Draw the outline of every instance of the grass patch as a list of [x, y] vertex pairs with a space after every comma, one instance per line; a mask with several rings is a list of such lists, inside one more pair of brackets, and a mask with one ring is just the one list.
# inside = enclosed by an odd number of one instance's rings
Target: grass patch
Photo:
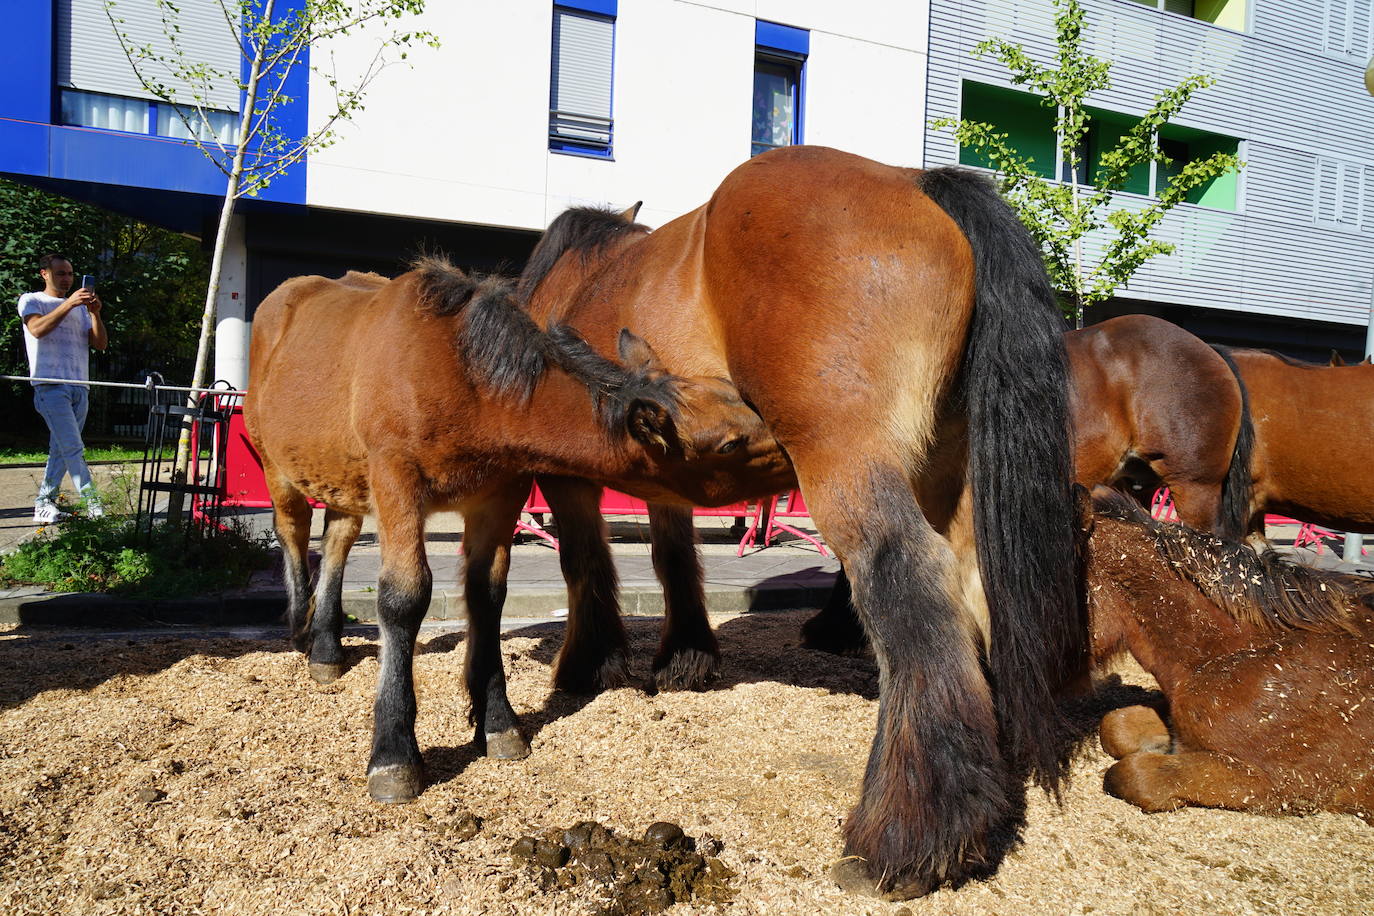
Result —
[[[85, 459], [88, 463], [98, 461], [113, 461], [128, 462], [137, 464], [142, 462], [144, 454], [143, 446], [114, 445], [87, 446], [85, 450]], [[27, 464], [45, 464], [48, 458], [48, 450], [44, 447], [0, 447], [0, 466]], [[165, 461], [175, 457], [175, 446], [165, 452]]]

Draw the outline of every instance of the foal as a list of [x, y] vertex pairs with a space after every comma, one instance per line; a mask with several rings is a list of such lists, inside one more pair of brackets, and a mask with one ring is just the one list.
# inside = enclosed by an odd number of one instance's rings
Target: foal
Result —
[[[411, 670], [415, 638], [430, 597], [432, 579], [424, 548], [424, 519], [435, 511], [455, 509], [465, 517], [465, 592], [469, 622], [466, 675], [477, 741], [491, 756], [518, 757], [529, 752], [506, 696], [498, 630], [513, 531], [534, 473], [583, 476], [648, 499], [692, 505], [728, 502], [738, 476], [785, 464], [776, 443], [730, 383], [714, 378], [680, 378], [664, 372], [649, 345], [625, 330], [618, 337], [621, 365], [602, 358], [566, 327], [542, 331], [513, 303], [507, 281], [469, 277], [442, 260], [428, 259], [395, 281], [355, 273], [337, 281], [307, 276], [288, 281], [263, 300], [255, 319], [245, 424], [263, 463], [284, 556], [293, 642], [309, 656], [311, 675], [325, 683], [342, 674], [340, 591], [344, 561], [366, 514], [376, 515], [382, 554], [377, 603], [382, 646], [368, 792], [380, 802], [408, 801], [421, 789], [421, 757], [414, 733], [416, 709]], [[309, 592], [306, 558], [311, 498], [327, 505], [324, 556], [313, 597]]]
[[1157, 523], [1125, 496], [1099, 489], [1085, 553], [1095, 666], [1127, 650], [1156, 679], [1169, 704], [1169, 728], [1154, 710], [1139, 705], [1113, 711], [1101, 721], [1102, 747], [1119, 760], [1106, 774], [1107, 791], [1151, 813], [1192, 805], [1276, 813], [1327, 810], [1368, 816], [1374, 809], [1374, 613], [1374, 582], [1299, 566], [1270, 552], [1258, 557], [1248, 548], [1179, 526]]

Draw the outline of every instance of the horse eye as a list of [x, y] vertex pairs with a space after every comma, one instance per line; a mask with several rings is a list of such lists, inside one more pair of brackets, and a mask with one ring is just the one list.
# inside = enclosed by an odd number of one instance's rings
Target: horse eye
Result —
[[747, 437], [741, 436], [724, 443], [717, 450], [718, 454], [727, 454], [733, 452], [747, 441]]

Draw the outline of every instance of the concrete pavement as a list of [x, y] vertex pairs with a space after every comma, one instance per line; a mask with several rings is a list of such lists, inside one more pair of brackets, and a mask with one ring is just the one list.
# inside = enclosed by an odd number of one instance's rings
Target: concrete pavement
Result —
[[[286, 600], [278, 567], [258, 574], [247, 589], [186, 599], [123, 599], [102, 595], [58, 595], [31, 588], [0, 589], [0, 622], [40, 625], [124, 627], [146, 625], [226, 626], [267, 625], [280, 620]], [[739, 538], [729, 517], [698, 517], [708, 611], [722, 613], [818, 606], [824, 601], [839, 567], [807, 541], [784, 534], [767, 549], [753, 547], [736, 557]], [[557, 552], [543, 540], [524, 536], [513, 549], [505, 616], [511, 620], [559, 619], [566, 614], [567, 599]], [[613, 554], [620, 577], [622, 612], [628, 615], [662, 615], [664, 600], [650, 560], [647, 519], [619, 515], [608, 519]], [[430, 518], [426, 547], [434, 579], [429, 620], [462, 621], [465, 611], [460, 578], [462, 519], [454, 513], [441, 513]], [[42, 476], [42, 468], [0, 468], [0, 552], [7, 552], [35, 534], [31, 504]], [[360, 621], [373, 621], [381, 551], [370, 519], [349, 557], [344, 583], [344, 611]], [[96, 478], [106, 484], [123, 474], [137, 480], [138, 466], [126, 469], [105, 465], [92, 468]], [[270, 530], [269, 510], [246, 510], [239, 515], [254, 530]], [[316, 511], [311, 553], [318, 550], [323, 514]], [[816, 534], [808, 519], [788, 519], [796, 528]]]

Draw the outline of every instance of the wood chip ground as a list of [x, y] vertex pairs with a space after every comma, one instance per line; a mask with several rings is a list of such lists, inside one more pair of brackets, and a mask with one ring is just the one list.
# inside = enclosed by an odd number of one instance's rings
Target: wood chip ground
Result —
[[[677, 905], [670, 913], [786, 914], [1365, 913], [1374, 905], [1374, 830], [1356, 818], [1333, 814], [1278, 819], [1197, 808], [1151, 817], [1101, 792], [1101, 775], [1110, 762], [1091, 742], [1078, 760], [1062, 807], [1032, 791], [1024, 840], [993, 879], [898, 905], [848, 897], [830, 884], [825, 870], [841, 854], [841, 822], [856, 798], [876, 714], [876, 670], [871, 660], [840, 658], [797, 648], [802, 612], [747, 615], [717, 621], [726, 667], [716, 690], [650, 696], [637, 688], [578, 698], [550, 692], [550, 665], [562, 634], [558, 625], [514, 631], [502, 640], [512, 700], [532, 739], [533, 754], [521, 762], [475, 757], [462, 685], [462, 634], [423, 632], [416, 662], [420, 738], [431, 782], [418, 802], [397, 808], [375, 805], [365, 793], [377, 644], [349, 637], [353, 666], [336, 685], [317, 687], [284, 641], [166, 636], [80, 638], [17, 628], [0, 631], [0, 914], [271, 914], [572, 914], [596, 912], [594, 899], [541, 892], [508, 855], [517, 837], [591, 818], [635, 836], [660, 819], [724, 842], [721, 860], [738, 873], [736, 898], [724, 907]], [[659, 622], [631, 620], [636, 674], [646, 676]], [[1149, 686], [1148, 676], [1131, 666], [1125, 680]], [[482, 819], [482, 831], [471, 834], [469, 812]]]

